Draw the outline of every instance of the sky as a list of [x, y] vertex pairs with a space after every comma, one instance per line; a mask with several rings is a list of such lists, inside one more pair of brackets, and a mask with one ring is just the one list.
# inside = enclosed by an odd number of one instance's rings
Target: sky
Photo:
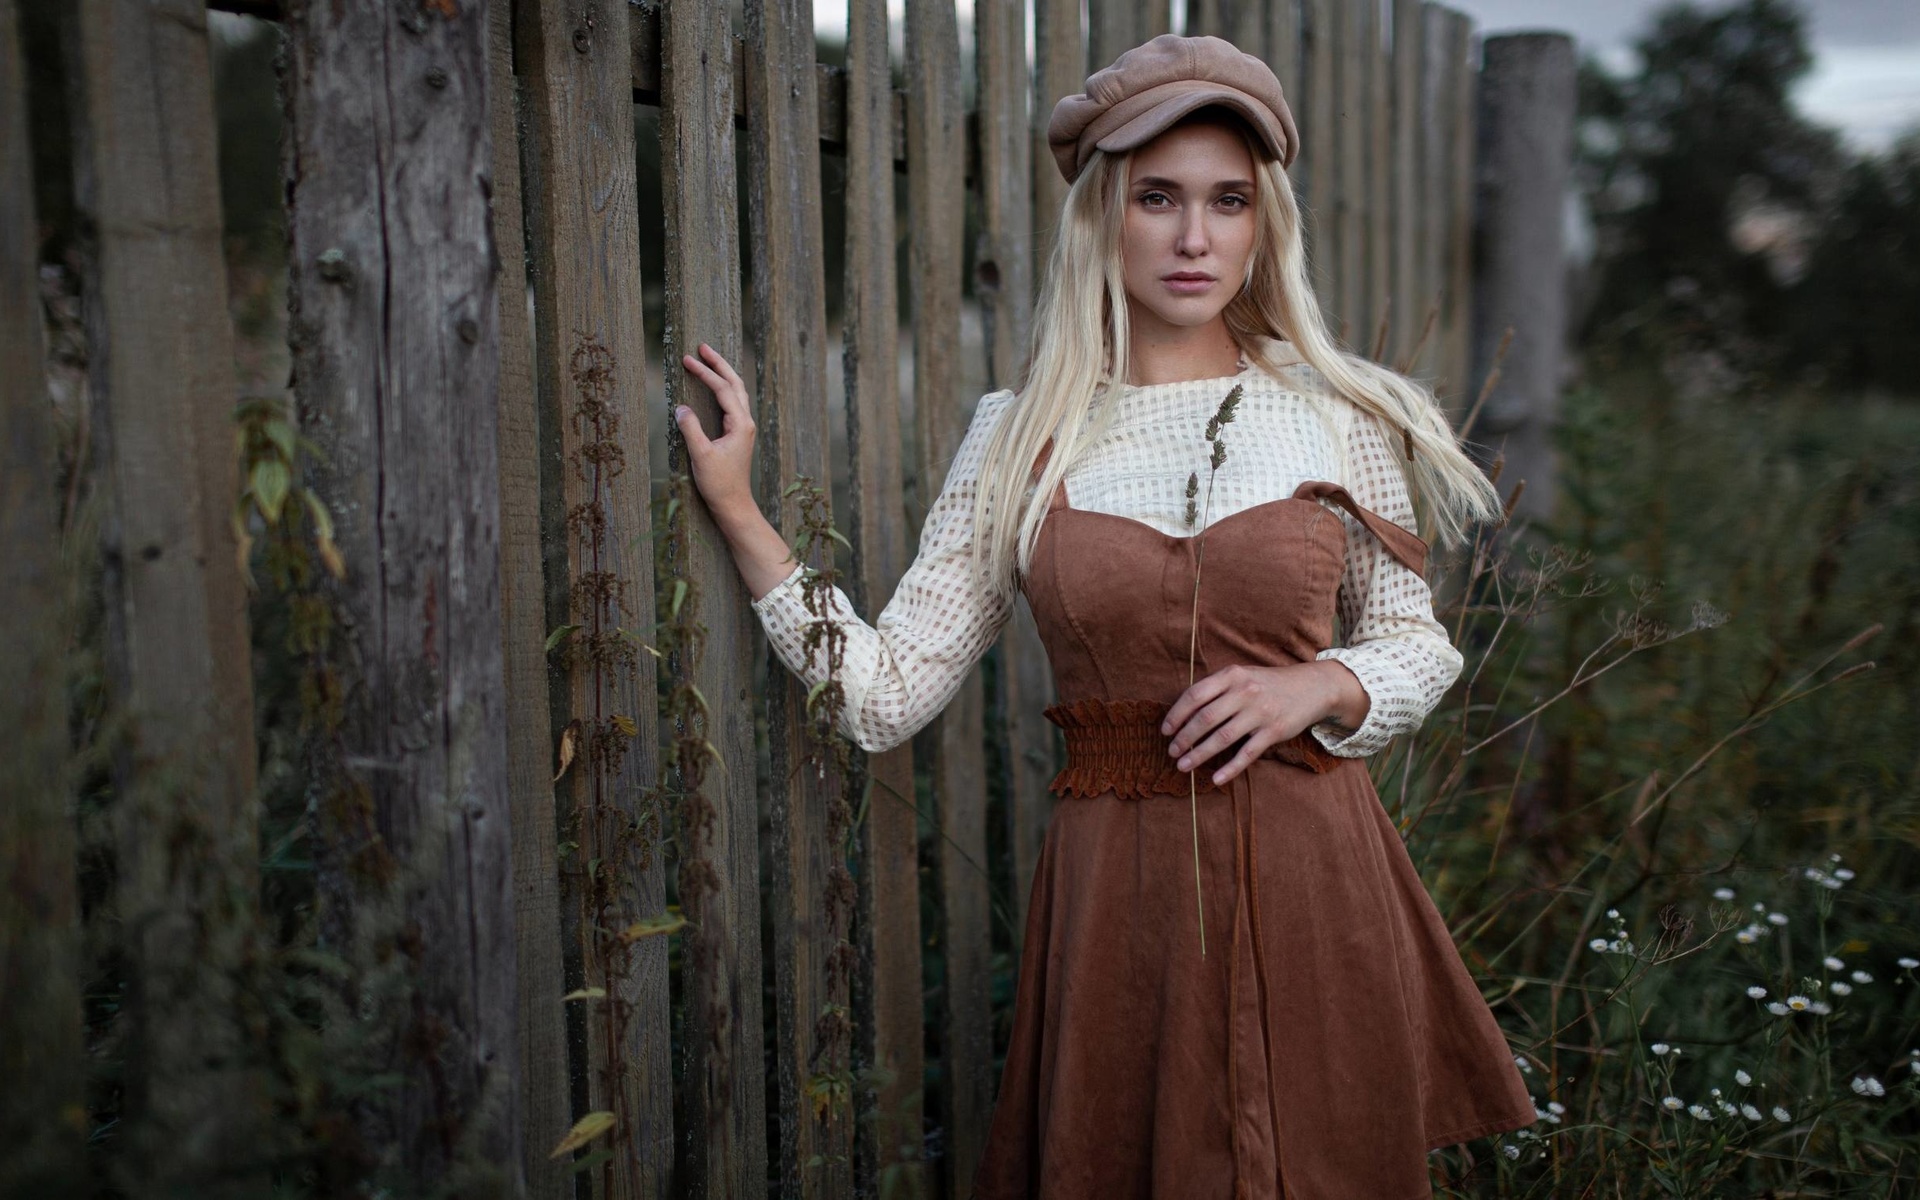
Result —
[[[1799, 0], [1808, 17], [1816, 65], [1798, 89], [1797, 101], [1810, 117], [1839, 129], [1853, 145], [1862, 150], [1880, 151], [1905, 129], [1920, 127], [1920, 0]], [[1557, 29], [1573, 34], [1582, 49], [1616, 70], [1627, 70], [1635, 62], [1630, 43], [1666, 0], [1449, 0], [1450, 4], [1473, 17], [1481, 34], [1522, 30]], [[844, 31], [846, 0], [814, 0], [816, 29]], [[897, 42], [904, 11], [904, 0], [889, 0]], [[972, 0], [956, 0], [964, 23], [971, 11]], [[1173, 0], [1176, 12], [1184, 11], [1184, 0]]]

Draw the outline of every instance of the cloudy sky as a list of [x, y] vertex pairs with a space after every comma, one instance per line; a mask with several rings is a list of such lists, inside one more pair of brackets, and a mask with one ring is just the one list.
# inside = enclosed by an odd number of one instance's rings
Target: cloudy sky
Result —
[[[1904, 129], [1920, 126], [1920, 0], [1800, 0], [1808, 15], [1817, 63], [1798, 94], [1808, 115], [1838, 128], [1863, 149], [1881, 149]], [[1530, 29], [1559, 29], [1573, 34], [1584, 49], [1619, 70], [1632, 66], [1631, 42], [1664, 0], [1448, 0], [1475, 19], [1482, 33]], [[846, 0], [815, 0], [816, 25], [821, 31], [844, 30]], [[897, 40], [904, 0], [891, 0]], [[971, 11], [972, 0], [956, 0], [964, 23]], [[1184, 11], [1184, 0], [1173, 0], [1176, 12]]]

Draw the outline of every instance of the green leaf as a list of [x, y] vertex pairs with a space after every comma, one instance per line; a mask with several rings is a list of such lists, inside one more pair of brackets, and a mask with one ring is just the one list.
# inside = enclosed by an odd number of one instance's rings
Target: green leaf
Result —
[[827, 532], [830, 537], [844, 545], [851, 551], [853, 548], [851, 543], [835, 528], [829, 526]]
[[571, 1167], [572, 1173], [580, 1173], [592, 1170], [615, 1158], [614, 1152], [610, 1149], [601, 1149], [583, 1157], [575, 1162]]
[[596, 1111], [585, 1114], [550, 1153], [549, 1158], [560, 1158], [613, 1128], [617, 1119], [612, 1111]]
[[295, 456], [296, 435], [292, 425], [283, 418], [276, 418], [266, 422], [263, 427], [263, 433], [280, 450], [282, 455], [290, 463]]
[[309, 489], [304, 488], [299, 492], [314, 523], [318, 539], [324, 542], [331, 542], [335, 535], [334, 526], [329, 512], [316, 493]]
[[291, 471], [286, 461], [268, 460], [255, 463], [250, 471], [250, 486], [259, 509], [270, 522], [278, 522], [291, 485]]
[[556, 628], [550, 633], [545, 642], [545, 651], [550, 653], [565, 639], [581, 627], [577, 624], [566, 624]]
[[687, 582], [683, 579], [676, 579], [670, 605], [670, 613], [672, 617], [677, 619], [683, 602], [687, 593]]
[[561, 998], [563, 1002], [569, 1002], [575, 1000], [587, 1000], [604, 999], [607, 993], [604, 988], [594, 987], [589, 987], [576, 990], [565, 995]]
[[670, 934], [686, 926], [686, 919], [679, 914], [669, 913], [657, 917], [644, 919], [630, 924], [619, 935], [621, 942], [629, 944], [646, 938]]

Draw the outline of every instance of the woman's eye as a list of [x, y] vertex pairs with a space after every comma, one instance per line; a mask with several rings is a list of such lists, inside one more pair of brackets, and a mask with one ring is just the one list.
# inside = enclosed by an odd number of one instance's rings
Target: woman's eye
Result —
[[1229, 193], [1221, 197], [1218, 202], [1232, 208], [1246, 208], [1249, 202], [1239, 194]]
[[1140, 202], [1150, 207], [1158, 207], [1162, 201], [1170, 204], [1170, 199], [1165, 193], [1157, 191], [1150, 191], [1140, 195]]

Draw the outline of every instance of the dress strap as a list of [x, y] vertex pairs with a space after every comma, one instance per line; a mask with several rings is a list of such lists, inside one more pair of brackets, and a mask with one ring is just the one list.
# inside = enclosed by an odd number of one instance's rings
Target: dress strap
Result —
[[[1029, 485], [1037, 482], [1038, 478], [1050, 459], [1055, 439], [1050, 437], [1041, 449], [1030, 472]], [[1048, 509], [1049, 513], [1068, 507], [1064, 479], [1056, 487], [1050, 501]]]
[[1343, 486], [1328, 481], [1308, 480], [1299, 485], [1294, 494], [1297, 499], [1331, 500], [1349, 512], [1380, 540], [1391, 555], [1410, 570], [1425, 579], [1429, 547], [1426, 541], [1404, 527], [1360, 505]]

